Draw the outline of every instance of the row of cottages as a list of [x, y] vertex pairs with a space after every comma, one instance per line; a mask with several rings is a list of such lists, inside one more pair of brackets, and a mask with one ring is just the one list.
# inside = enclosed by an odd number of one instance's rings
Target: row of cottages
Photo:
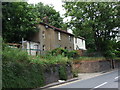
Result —
[[85, 43], [85, 39], [81, 37], [76, 37], [72, 34], [55, 27], [41, 22], [38, 26], [39, 32], [38, 32], [32, 37], [28, 39], [31, 41], [23, 41], [22, 45], [23, 47], [23, 49], [27, 49], [28, 54], [33, 55], [37, 55], [42, 54], [47, 51], [52, 50], [56, 48], [60, 48], [59, 47], [70, 50], [78, 50], [82, 51], [86, 50]]

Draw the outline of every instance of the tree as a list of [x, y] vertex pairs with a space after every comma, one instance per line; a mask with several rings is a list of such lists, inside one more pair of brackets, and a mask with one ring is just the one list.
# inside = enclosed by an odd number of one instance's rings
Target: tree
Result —
[[119, 27], [120, 19], [120, 18], [117, 18], [120, 16], [119, 9], [120, 9], [119, 4], [120, 2], [108, 2], [110, 3], [102, 2], [66, 2], [64, 6], [64, 7], [66, 10], [66, 16], [71, 16], [72, 19], [71, 20], [69, 23], [73, 31], [76, 36], [81, 36], [85, 37], [87, 46], [88, 49], [92, 49], [91, 48], [97, 51], [101, 52], [105, 55], [104, 51], [105, 52], [107, 52], [109, 49], [111, 52], [112, 48], [110, 45], [112, 39], [113, 41], [117, 32], [115, 30], [116, 27]]
[[37, 31], [38, 31], [36, 25], [37, 24], [40, 22], [42, 22], [42, 19], [47, 16], [48, 16], [50, 24], [59, 28], [61, 27], [61, 24], [63, 24], [63, 20], [60, 16], [59, 12], [57, 12], [53, 9], [54, 8], [47, 5], [44, 5], [41, 3], [36, 4], [35, 6], [31, 4], [29, 4], [26, 2], [3, 2], [2, 5], [3, 6], [2, 9], [3, 18], [2, 16], [3, 35], [3, 39], [7, 42], [20, 42], [22, 39], [23, 38], [28, 40], [28, 37], [32, 37], [33, 33]]
[[20, 42], [22, 38], [26, 38], [25, 39], [33, 34], [34, 31], [35, 33], [36, 27], [33, 25], [37, 24], [36, 20], [37, 16], [37, 14], [35, 11], [33, 14], [34, 6], [29, 4], [26, 2], [3, 2], [2, 5], [3, 5], [2, 10], [3, 18], [2, 16], [3, 35], [3, 39], [7, 41], [5, 42]]
[[59, 28], [62, 28], [63, 20], [63, 18], [61, 18], [59, 12], [56, 12], [56, 11], [53, 6], [43, 5], [43, 3], [39, 3], [35, 5], [35, 11], [38, 12], [38, 16], [41, 21], [43, 20], [43, 18], [47, 16], [48, 18], [48, 22], [49, 24]]

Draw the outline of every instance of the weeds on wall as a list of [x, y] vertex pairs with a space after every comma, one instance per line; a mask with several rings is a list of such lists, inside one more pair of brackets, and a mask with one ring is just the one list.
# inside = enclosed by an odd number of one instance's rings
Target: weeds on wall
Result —
[[63, 65], [59, 67], [59, 76], [60, 80], [67, 80], [67, 74], [65, 65]]

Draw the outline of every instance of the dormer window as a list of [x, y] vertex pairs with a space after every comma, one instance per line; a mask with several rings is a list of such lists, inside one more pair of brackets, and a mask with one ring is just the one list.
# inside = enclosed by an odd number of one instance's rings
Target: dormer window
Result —
[[61, 40], [61, 34], [62, 33], [58, 32], [58, 40]]

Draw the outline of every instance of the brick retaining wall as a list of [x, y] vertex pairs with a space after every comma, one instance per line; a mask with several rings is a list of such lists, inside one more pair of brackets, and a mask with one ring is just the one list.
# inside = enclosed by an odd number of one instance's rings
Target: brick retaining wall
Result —
[[[100, 60], [98, 61], [75, 61], [73, 64], [73, 70], [76, 70], [77, 72], [84, 73], [89, 73], [98, 72], [107, 71], [112, 69], [111, 61], [109, 60]], [[116, 68], [120, 67], [120, 61], [116, 60], [115, 61], [115, 68]]]

